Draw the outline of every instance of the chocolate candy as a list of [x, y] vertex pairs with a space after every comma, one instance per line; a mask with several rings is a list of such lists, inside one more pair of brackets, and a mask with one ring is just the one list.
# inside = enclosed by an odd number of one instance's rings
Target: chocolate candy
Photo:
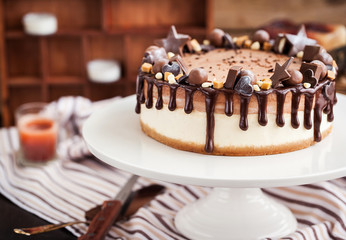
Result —
[[250, 78], [251, 82], [251, 84], [255, 84], [257, 81], [256, 75], [251, 71], [249, 70], [241, 70], [240, 75], [240, 77], [247, 76]]
[[314, 45], [316, 44], [316, 40], [315, 40], [308, 38], [306, 32], [305, 27], [303, 24], [300, 29], [296, 35], [290, 34], [285, 34], [285, 38], [286, 38], [289, 50], [288, 53], [289, 56], [296, 56], [296, 55], [299, 51], [303, 51], [306, 45]]
[[234, 90], [240, 94], [247, 96], [251, 96], [253, 91], [253, 85], [251, 83], [251, 78], [248, 76], [242, 76], [238, 81], [235, 86]]
[[313, 71], [313, 76], [318, 80], [319, 80], [322, 72], [322, 67], [320, 65], [312, 63], [306, 63], [304, 62], [301, 64], [300, 71], [304, 76], [305, 71], [309, 70], [308, 69]]
[[314, 78], [314, 73], [312, 69], [307, 69], [303, 74], [303, 83], [310, 83], [311, 85], [311, 87], [315, 87], [317, 84], [318, 81], [315, 76]]
[[182, 49], [183, 47], [190, 38], [188, 35], [182, 34], [178, 34], [175, 28], [176, 27], [172, 25], [170, 30], [166, 38], [160, 39], [154, 41], [158, 46], [163, 47], [166, 51], [167, 52], [173, 52], [174, 54], [178, 54], [182, 55]]
[[180, 73], [180, 67], [178, 63], [174, 62], [169, 62], [169, 63], [162, 66], [162, 71], [163, 73], [168, 72], [172, 73], [175, 77], [176, 76]]
[[151, 56], [153, 63], [151, 63], [152, 65], [156, 61], [160, 59], [168, 59], [166, 51], [164, 48], [152, 45], [153, 46], [149, 46], [145, 51], [144, 59], [146, 56], [151, 55]]
[[200, 68], [196, 68], [192, 69], [187, 80], [190, 84], [200, 85], [208, 80], [208, 75], [206, 71], [204, 69]]
[[223, 37], [225, 34], [223, 30], [219, 29], [215, 28], [217, 29], [212, 30], [208, 35], [208, 40], [210, 40], [211, 44], [215, 46], [216, 47], [222, 47], [223, 45]]
[[257, 42], [261, 43], [268, 42], [270, 40], [270, 36], [268, 32], [264, 30], [257, 30], [254, 34], [252, 38], [253, 42], [259, 41]]
[[232, 66], [229, 70], [224, 87], [228, 89], [233, 89], [235, 85], [238, 75], [239, 75], [242, 68], [241, 66]]
[[291, 77], [287, 70], [287, 69], [293, 60], [295, 58], [291, 57], [281, 66], [280, 64], [276, 63], [274, 73], [270, 78], [272, 81], [272, 88], [276, 88], [279, 84], [281, 82], [290, 78]]
[[322, 61], [323, 63], [327, 65], [331, 65], [333, 64], [333, 60], [332, 56], [329, 53], [325, 52], [321, 52], [323, 53], [318, 54], [316, 59]]
[[187, 74], [188, 70], [188, 68], [185, 63], [183, 59], [182, 59], [180, 55], [176, 55], [170, 59], [172, 60], [170, 61], [176, 61], [179, 65], [181, 69], [184, 74]]
[[154, 59], [152, 55], [148, 52], [145, 52], [144, 57], [142, 59], [142, 64], [145, 63], [153, 64], [154, 63]]
[[309, 62], [314, 60], [315, 58], [316, 60], [317, 55], [320, 53], [321, 47], [317, 45], [306, 45], [304, 49], [304, 53], [302, 59], [304, 61], [305, 61]]
[[296, 85], [302, 83], [303, 79], [303, 74], [299, 71], [295, 69], [289, 69], [286, 71], [290, 74], [290, 78], [284, 81], [282, 81], [282, 84], [285, 86], [291, 86]]
[[154, 74], [159, 73], [157, 72], [162, 72], [162, 67], [169, 62], [168, 59], [161, 58], [163, 59], [160, 59], [156, 61], [155, 62], [153, 66], [153, 69], [152, 70]]
[[326, 65], [322, 62], [319, 60], [315, 60], [311, 61], [312, 64], [316, 64], [320, 66], [321, 68], [321, 74], [319, 80], [323, 79], [327, 74], [327, 70], [328, 70]]

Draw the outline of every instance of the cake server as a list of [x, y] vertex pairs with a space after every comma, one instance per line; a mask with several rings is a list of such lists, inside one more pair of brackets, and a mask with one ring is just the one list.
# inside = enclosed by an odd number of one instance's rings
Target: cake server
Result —
[[138, 175], [132, 175], [131, 177], [125, 185], [121, 190], [116, 196], [114, 200], [109, 200], [104, 202], [101, 209], [95, 216], [92, 220], [90, 224], [86, 233], [77, 239], [81, 240], [100, 240], [104, 239], [109, 230], [117, 217], [119, 216], [122, 206], [125, 202], [128, 197], [131, 193], [132, 188], [138, 179]]

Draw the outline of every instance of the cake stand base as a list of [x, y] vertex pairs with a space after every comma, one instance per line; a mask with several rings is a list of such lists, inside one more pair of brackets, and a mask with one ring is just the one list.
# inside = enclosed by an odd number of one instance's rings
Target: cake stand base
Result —
[[267, 237], [274, 238], [278, 238], [289, 234], [295, 231], [297, 227], [297, 223], [295, 218], [292, 214], [289, 209], [273, 200], [267, 196], [258, 188], [214, 188], [208, 196], [184, 207], [177, 215], [175, 219], [175, 223], [177, 228], [181, 233], [189, 238], [201, 240], [218, 239], [232, 239], [243, 240], [262, 239]]

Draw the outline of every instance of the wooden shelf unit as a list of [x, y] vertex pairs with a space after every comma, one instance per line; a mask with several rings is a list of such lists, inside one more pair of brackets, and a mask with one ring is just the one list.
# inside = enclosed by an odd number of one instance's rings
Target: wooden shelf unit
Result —
[[[1, 89], [1, 111], [4, 126], [14, 124], [14, 112], [17, 107], [25, 102], [40, 101], [48, 102], [55, 100], [64, 95], [81, 95], [96, 100], [117, 96], [126, 96], [134, 93], [136, 76], [145, 48], [152, 44], [154, 39], [165, 37], [169, 30], [170, 25], [174, 24], [179, 32], [189, 34], [193, 37], [202, 40], [213, 27], [212, 16], [212, 0], [169, 0], [165, 1], [157, 0], [70, 0], [0, 0], [0, 67]], [[86, 69], [87, 62], [96, 58], [112, 59], [121, 62], [122, 76], [118, 82], [107, 84], [97, 84], [88, 80]], [[23, 31], [22, 16], [29, 12], [47, 12], [55, 14], [58, 20], [58, 30], [56, 34], [48, 36], [30, 36]]]

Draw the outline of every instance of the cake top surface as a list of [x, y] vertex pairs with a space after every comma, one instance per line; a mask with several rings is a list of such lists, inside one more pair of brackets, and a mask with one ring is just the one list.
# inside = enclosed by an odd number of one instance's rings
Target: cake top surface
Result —
[[[273, 74], [275, 63], [282, 64], [288, 60], [288, 56], [272, 52], [256, 51], [249, 49], [241, 49], [237, 51], [222, 49], [214, 49], [214, 50], [198, 55], [190, 53], [186, 53], [183, 58], [189, 70], [196, 68], [201, 68], [206, 70], [208, 75], [208, 80], [219, 79], [223, 82], [225, 82], [228, 74], [229, 68], [233, 66], [240, 66], [253, 72], [258, 79], [270, 78]], [[295, 57], [290, 66], [291, 69], [299, 70], [302, 60]]]

